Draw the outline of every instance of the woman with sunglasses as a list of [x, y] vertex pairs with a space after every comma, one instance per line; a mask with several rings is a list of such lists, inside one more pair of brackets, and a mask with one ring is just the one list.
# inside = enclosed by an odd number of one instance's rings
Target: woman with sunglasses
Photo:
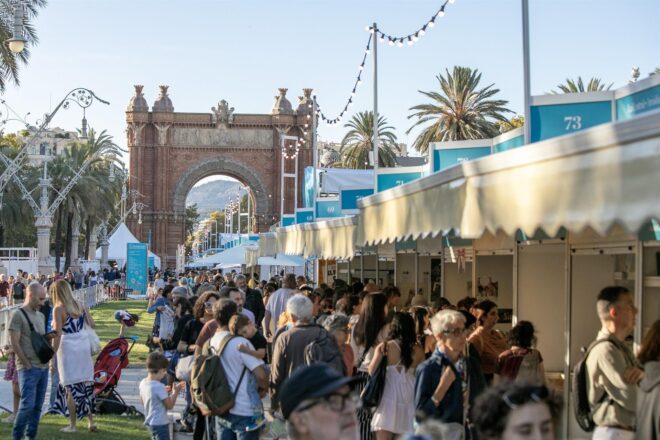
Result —
[[531, 439], [554, 440], [557, 423], [561, 414], [561, 401], [559, 397], [552, 394], [545, 386], [522, 382], [505, 382], [492, 387], [479, 396], [472, 410], [472, 419], [480, 440], [520, 440]]
[[431, 357], [417, 367], [415, 386], [415, 405], [417, 420], [420, 423], [428, 419], [436, 420], [442, 424], [442, 438], [448, 440], [463, 440], [468, 432], [469, 422], [466, 417], [473, 402], [485, 387], [485, 380], [477, 360], [466, 353], [466, 341], [467, 333], [465, 316], [461, 312], [448, 309], [439, 312], [430, 319], [432, 333], [438, 343]]

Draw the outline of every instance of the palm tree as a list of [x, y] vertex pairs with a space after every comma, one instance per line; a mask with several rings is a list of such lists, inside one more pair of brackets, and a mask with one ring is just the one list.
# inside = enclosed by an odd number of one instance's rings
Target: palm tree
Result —
[[613, 84], [605, 85], [601, 78], [592, 77], [589, 81], [586, 88], [585, 87], [581, 76], [578, 76], [577, 81], [567, 78], [564, 84], [558, 84], [559, 91], [555, 90], [551, 91], [552, 94], [561, 94], [589, 92], [601, 91], [606, 90], [610, 90]]
[[[366, 111], [364, 112], [359, 112], [351, 118], [352, 119], [343, 126], [350, 129], [342, 139], [340, 151], [341, 155], [341, 166], [345, 168], [362, 169], [373, 168], [369, 163], [369, 153], [373, 151], [373, 111]], [[382, 116], [378, 116], [378, 139], [379, 151], [378, 153], [379, 167], [391, 167], [395, 165], [395, 155], [399, 148], [396, 142], [397, 138], [394, 132], [394, 127], [387, 125], [387, 120]]]
[[446, 69], [446, 78], [440, 74], [436, 76], [440, 86], [440, 91], [418, 91], [433, 101], [415, 106], [409, 110], [415, 111], [407, 119], [418, 118], [405, 134], [409, 134], [415, 127], [431, 122], [414, 141], [413, 148], [423, 154], [427, 153], [430, 142], [465, 140], [495, 137], [499, 132], [496, 121], [507, 121], [504, 113], [514, 113], [505, 106], [509, 101], [496, 99], [489, 99], [498, 93], [499, 89], [493, 88], [494, 84], [490, 84], [484, 88], [478, 89], [481, 76], [478, 70], [467, 67], [454, 66], [452, 74]]
[[19, 64], [27, 64], [30, 54], [28, 46], [38, 44], [38, 38], [34, 27], [31, 21], [38, 15], [38, 9], [46, 6], [47, 0], [27, 0], [22, 2], [25, 6], [25, 12], [23, 22], [25, 38], [27, 42], [26, 46], [20, 54], [15, 54], [9, 50], [8, 45], [3, 42], [12, 37], [13, 29], [13, 13], [16, 2], [4, 0], [0, 2], [0, 92], [4, 92], [8, 82], [12, 82], [18, 85], [19, 81], [18, 74]]
[[[64, 240], [65, 267], [70, 266], [72, 228], [75, 212], [79, 215], [82, 220], [92, 218], [92, 222], [86, 221], [87, 235], [91, 232], [95, 223], [100, 223], [114, 207], [119, 196], [121, 184], [120, 179], [110, 180], [108, 163], [112, 165], [117, 162], [121, 149], [113, 142], [112, 137], [104, 131], [98, 135], [91, 129], [89, 139], [84, 143], [73, 143], [59, 156], [53, 160], [49, 166], [53, 186], [59, 190], [66, 186], [74, 171], [80, 169], [85, 161], [94, 157], [88, 167], [77, 183], [66, 196], [65, 200], [59, 207], [55, 216], [56, 222], [55, 245], [56, 266], [59, 267], [59, 259], [62, 254], [62, 243]], [[63, 241], [62, 231], [66, 226], [65, 236]]]

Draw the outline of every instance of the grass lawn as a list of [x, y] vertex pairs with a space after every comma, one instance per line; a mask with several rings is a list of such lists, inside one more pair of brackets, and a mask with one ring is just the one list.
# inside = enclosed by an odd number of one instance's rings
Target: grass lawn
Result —
[[[68, 418], [57, 415], [47, 415], [42, 418], [39, 426], [37, 438], [51, 440], [67, 440], [75, 438], [92, 438], [96, 440], [113, 440], [122, 439], [149, 440], [150, 436], [146, 428], [143, 424], [143, 418], [118, 416], [112, 415], [96, 416], [95, 421], [99, 431], [98, 433], [89, 433], [87, 430], [87, 420], [85, 419], [78, 422], [78, 433], [63, 433], [59, 430], [68, 425]], [[12, 424], [0, 423], [0, 438], [7, 439], [11, 438]]]
[[124, 336], [136, 336], [139, 338], [132, 350], [129, 356], [129, 366], [144, 366], [149, 352], [145, 344], [148, 336], [151, 331], [155, 314], [150, 314], [146, 312], [147, 300], [127, 300], [125, 301], [112, 301], [104, 303], [92, 309], [91, 312], [96, 324], [95, 330], [101, 341], [102, 348], [110, 340], [115, 338], [119, 335], [120, 325], [114, 318], [114, 313], [118, 310], [126, 310], [131, 313], [138, 315], [140, 318], [138, 322], [135, 326], [126, 328]]

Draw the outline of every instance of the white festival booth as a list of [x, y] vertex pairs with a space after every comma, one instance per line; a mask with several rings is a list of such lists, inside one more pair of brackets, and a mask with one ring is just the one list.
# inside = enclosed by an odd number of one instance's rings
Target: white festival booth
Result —
[[[124, 266], [127, 260], [127, 243], [140, 243], [138, 239], [132, 234], [126, 225], [122, 221], [116, 228], [109, 238], [108, 259], [110, 261], [116, 261], [120, 268]], [[149, 251], [147, 256], [153, 257], [155, 267], [160, 268], [161, 259], [157, 255], [150, 251]], [[101, 260], [102, 250], [100, 246], [95, 252], [96, 259], [100, 261]]]
[[[599, 126], [462, 163], [408, 183], [358, 200], [359, 215], [280, 228], [258, 246], [259, 257], [279, 252], [289, 255], [346, 260], [345, 278], [374, 278], [386, 283], [379, 273], [384, 263], [405, 296], [408, 289], [422, 289], [426, 296], [441, 295], [453, 303], [467, 295], [495, 300], [500, 309], [500, 328], [505, 329], [522, 319], [534, 322], [550, 385], [560, 388], [566, 402], [560, 438], [589, 438], [574, 424], [570, 404], [570, 371], [581, 356], [580, 350], [594, 339], [600, 326], [595, 311], [595, 297], [607, 285], [623, 285], [632, 291], [640, 314], [634, 334], [635, 345], [660, 315], [660, 225], [655, 221], [660, 218], [660, 112], [654, 111], [623, 121]], [[371, 258], [376, 277], [365, 276], [365, 261]]]

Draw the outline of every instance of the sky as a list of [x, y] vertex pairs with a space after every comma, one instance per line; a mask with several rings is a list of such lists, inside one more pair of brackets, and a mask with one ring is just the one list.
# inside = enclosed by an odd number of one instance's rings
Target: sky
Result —
[[[435, 0], [205, 0], [51, 0], [35, 22], [40, 42], [32, 51], [30, 62], [20, 70], [20, 86], [9, 85], [3, 97], [19, 115], [30, 113], [28, 119], [32, 124], [75, 87], [88, 87], [111, 105], [95, 103], [87, 111], [88, 124], [98, 130], [107, 130], [120, 146], [126, 147], [125, 112], [135, 84], [143, 84], [146, 101], [152, 106], [161, 84], [168, 85], [175, 112], [207, 112], [223, 98], [239, 113], [270, 113], [278, 87], [289, 88], [288, 97], [295, 107], [304, 87], [313, 87], [324, 112], [329, 116], [339, 113], [349, 97], [369, 34], [364, 27], [375, 21], [380, 29], [392, 35], [408, 34], [423, 25], [443, 3]], [[411, 145], [419, 129], [408, 135], [410, 107], [427, 101], [418, 91], [438, 90], [437, 75], [456, 65], [475, 67], [482, 73], [482, 86], [494, 84], [515, 114], [523, 114], [521, 0], [458, 0], [446, 6], [446, 14], [416, 45], [400, 47], [378, 44], [378, 110], [394, 128], [400, 142]], [[660, 64], [660, 0], [532, 0], [530, 7], [531, 86], [532, 95], [545, 94], [567, 78], [597, 76], [619, 88], [628, 82], [632, 65], [640, 66], [643, 78]], [[373, 108], [373, 62], [369, 56], [362, 78], [363, 82], [348, 115]], [[81, 110], [75, 106], [58, 113], [51, 124], [70, 130], [80, 128]], [[340, 141], [347, 128], [322, 124], [319, 129], [320, 140]]]

